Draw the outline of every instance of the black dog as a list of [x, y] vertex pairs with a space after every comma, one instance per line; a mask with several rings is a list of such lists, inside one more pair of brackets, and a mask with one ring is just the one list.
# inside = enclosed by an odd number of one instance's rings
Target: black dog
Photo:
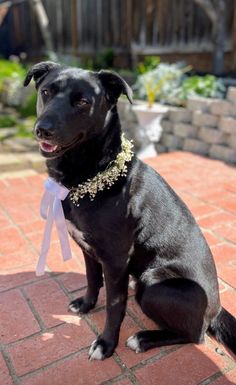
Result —
[[[70, 309], [75, 312], [86, 313], [95, 306], [104, 275], [107, 298], [106, 310], [107, 314], [104, 331], [92, 344], [89, 354], [91, 359], [103, 359], [112, 355], [118, 343], [120, 328], [126, 308], [129, 274], [136, 278], [136, 299], [145, 314], [161, 326], [162, 330], [141, 331], [128, 339], [127, 346], [138, 352], [164, 345], [202, 342], [207, 330], [236, 353], [236, 319], [220, 306], [216, 271], [211, 252], [197, 224], [186, 206], [158, 173], [133, 156], [126, 164], [127, 169], [109, 188], [102, 188], [91, 200], [88, 192], [78, 201], [79, 207], [69, 197], [62, 203], [70, 234], [83, 250], [86, 266], [88, 285], [86, 295], [71, 302]], [[25, 87], [34, 78], [38, 92], [37, 112], [38, 118], [34, 130], [43, 156], [47, 158], [47, 167], [50, 176], [68, 188], [72, 189], [112, 167], [118, 154], [122, 153], [121, 128], [116, 105], [119, 97], [123, 92], [131, 102], [132, 93], [125, 81], [116, 74], [108, 71], [92, 72], [79, 69], [66, 67], [50, 62], [43, 62], [32, 67], [25, 80]]]

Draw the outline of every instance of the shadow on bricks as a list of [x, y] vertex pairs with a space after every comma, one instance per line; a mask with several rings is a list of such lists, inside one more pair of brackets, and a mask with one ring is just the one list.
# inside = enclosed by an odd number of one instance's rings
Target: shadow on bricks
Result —
[[177, 345], [153, 349], [144, 353], [136, 354], [124, 345], [128, 337], [139, 330], [155, 327], [153, 323], [143, 314], [134, 299], [134, 291], [130, 289], [126, 316], [123, 322], [121, 330], [119, 344], [113, 357], [101, 362], [88, 360], [88, 350], [91, 343], [101, 331], [105, 322], [105, 289], [101, 289], [100, 295], [95, 309], [88, 314], [82, 316], [67, 312], [68, 304], [70, 300], [84, 294], [86, 286], [86, 276], [80, 273], [66, 272], [47, 273], [41, 277], [36, 277], [33, 268], [26, 267], [19, 272], [0, 273], [0, 305], [1, 311], [0, 334], [0, 383], [6, 385], [21, 383], [23, 385], [92, 385], [107, 384], [126, 385], [130, 384], [151, 385], [195, 385], [207, 382], [216, 385], [234, 385], [236, 378], [236, 367], [233, 356], [223, 347], [207, 336], [204, 345]]

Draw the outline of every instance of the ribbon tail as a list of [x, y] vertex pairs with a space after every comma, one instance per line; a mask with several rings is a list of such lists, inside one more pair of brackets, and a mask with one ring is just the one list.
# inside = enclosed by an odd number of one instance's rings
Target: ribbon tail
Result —
[[67, 229], [63, 210], [61, 202], [58, 198], [55, 198], [54, 204], [53, 207], [53, 212], [56, 226], [61, 246], [63, 260], [66, 261], [72, 258], [68, 234], [68, 230]]
[[41, 250], [39, 258], [36, 269], [36, 276], [40, 276], [44, 274], [46, 263], [46, 257], [48, 253], [50, 245], [52, 227], [53, 225], [53, 200], [54, 200], [53, 196], [50, 196], [49, 203], [49, 205], [46, 224], [42, 243]]
[[42, 218], [46, 220], [47, 219], [48, 211], [49, 206], [51, 201], [52, 195], [46, 190], [42, 198], [40, 206], [40, 214]]

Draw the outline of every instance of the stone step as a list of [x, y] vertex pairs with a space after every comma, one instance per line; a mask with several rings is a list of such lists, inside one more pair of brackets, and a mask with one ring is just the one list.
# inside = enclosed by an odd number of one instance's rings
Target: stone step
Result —
[[34, 170], [38, 172], [44, 172], [45, 170], [45, 161], [42, 156], [38, 153], [34, 152], [18, 153], [20, 152], [5, 152], [0, 154], [0, 173], [7, 172], [18, 171], [26, 169], [30, 169]]

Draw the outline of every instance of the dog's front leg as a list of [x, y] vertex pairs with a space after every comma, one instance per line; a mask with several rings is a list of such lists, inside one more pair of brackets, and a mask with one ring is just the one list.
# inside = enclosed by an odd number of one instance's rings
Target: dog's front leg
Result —
[[105, 280], [106, 288], [106, 320], [105, 327], [103, 332], [92, 344], [89, 353], [89, 359], [95, 359], [102, 360], [112, 355], [118, 343], [120, 327], [125, 314], [127, 298], [128, 294], [128, 280], [129, 276], [127, 271], [120, 271], [116, 269], [116, 271], [103, 267], [104, 271]]
[[76, 313], [86, 313], [94, 307], [97, 301], [98, 296], [100, 288], [103, 286], [102, 265], [84, 252], [84, 256], [86, 268], [86, 273], [88, 285], [87, 286], [87, 290], [84, 296], [76, 299], [72, 301], [69, 305], [69, 310]]

